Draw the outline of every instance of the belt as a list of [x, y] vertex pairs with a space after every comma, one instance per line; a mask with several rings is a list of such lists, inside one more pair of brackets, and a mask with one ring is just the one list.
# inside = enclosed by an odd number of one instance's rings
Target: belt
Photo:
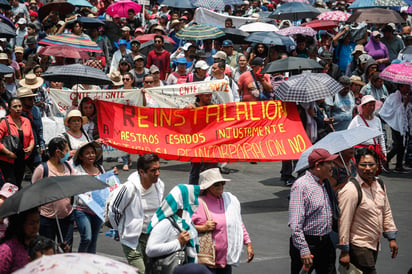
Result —
[[329, 237], [329, 235], [327, 234], [322, 236], [305, 235], [304, 235], [306, 240], [308, 241], [321, 242], [328, 239]]

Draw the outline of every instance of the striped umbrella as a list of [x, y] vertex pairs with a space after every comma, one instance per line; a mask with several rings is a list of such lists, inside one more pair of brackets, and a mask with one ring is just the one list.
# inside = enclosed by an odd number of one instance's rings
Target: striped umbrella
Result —
[[345, 21], [349, 18], [351, 14], [341, 11], [327, 11], [329, 12], [324, 12], [318, 16], [317, 17], [318, 19], [323, 20], [341, 21]]
[[83, 38], [73, 34], [60, 34], [58, 35], [50, 35], [43, 39], [39, 41], [39, 44], [52, 46], [53, 45], [66, 45], [74, 47], [85, 51], [92, 52], [100, 53], [103, 51], [102, 50], [95, 42], [90, 40], [86, 38]]
[[188, 40], [201, 40], [212, 39], [216, 39], [225, 35], [225, 34], [222, 30], [218, 28], [213, 26], [203, 25], [197, 24], [199, 25], [193, 25], [185, 28], [179, 31], [176, 35], [178, 38]]

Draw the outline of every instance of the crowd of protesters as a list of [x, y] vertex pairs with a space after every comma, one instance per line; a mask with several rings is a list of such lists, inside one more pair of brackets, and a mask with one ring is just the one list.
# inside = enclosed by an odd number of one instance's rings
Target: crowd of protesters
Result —
[[[412, 62], [411, 18], [405, 13], [400, 14], [406, 19], [404, 24], [366, 24], [363, 35], [353, 37], [352, 26], [342, 23], [334, 29], [319, 30], [317, 36], [294, 35], [295, 46], [269, 45], [262, 43], [234, 43], [231, 39], [181, 40], [176, 34], [181, 30], [196, 24], [195, 9], [177, 9], [151, 3], [140, 14], [130, 9], [125, 17], [107, 15], [106, 10], [112, 0], [90, 0], [91, 8], [77, 8], [73, 14], [60, 14], [56, 9], [39, 19], [39, 9], [46, 4], [39, 0], [21, 3], [17, 0], [11, 0], [11, 8], [2, 12], [15, 27], [16, 38], [0, 38], [0, 63], [11, 68], [13, 73], [3, 74], [0, 82], [0, 140], [10, 134], [18, 137], [18, 147], [14, 152], [0, 142], [1, 197], [7, 198], [21, 188], [23, 179], [28, 178], [33, 184], [44, 177], [83, 174], [95, 176], [103, 173], [101, 142], [98, 131], [96, 103], [90, 98], [75, 99], [64, 119], [65, 130], [46, 144], [43, 137], [42, 117], [53, 117], [55, 107], [49, 95], [50, 89], [98, 90], [103, 89], [133, 89], [143, 94], [145, 107], [156, 107], [157, 103], [144, 90], [152, 87], [222, 79], [229, 83], [235, 102], [245, 101], [276, 100], [275, 92], [280, 83], [300, 71], [266, 74], [261, 72], [266, 64], [291, 56], [316, 60], [323, 68], [320, 72], [328, 74], [342, 85], [342, 90], [331, 97], [308, 103], [296, 102], [302, 123], [311, 142], [315, 143], [330, 132], [364, 126], [378, 129], [382, 134], [359, 145], [357, 154], [352, 150], [344, 151], [338, 159], [324, 151], [318, 151], [309, 157], [309, 170], [297, 180], [293, 175], [294, 161], [282, 161], [281, 180], [288, 186], [292, 186], [289, 224], [292, 229], [291, 245], [292, 273], [298, 273], [303, 266], [315, 267], [318, 273], [334, 273], [335, 257], [329, 256], [336, 246], [328, 236], [332, 231], [333, 203], [324, 199], [325, 185], [313, 187], [312, 183], [329, 179], [331, 185], [327, 195], [340, 209], [343, 226], [333, 230], [340, 235], [339, 244], [342, 250], [341, 263], [346, 266], [350, 261], [366, 273], [374, 273], [377, 251], [376, 243], [360, 240], [351, 229], [362, 229], [362, 225], [383, 222], [394, 258], [397, 253], [396, 228], [391, 215], [389, 203], [379, 204], [379, 217], [364, 220], [352, 208], [344, 207], [352, 200], [347, 193], [356, 192], [355, 183], [345, 185], [351, 175], [364, 187], [372, 187], [386, 201], [386, 193], [379, 190], [374, 176], [382, 172], [407, 173], [412, 164], [412, 128], [411, 85], [383, 81], [379, 73], [392, 63]], [[187, 232], [149, 239], [150, 221], [158, 208], [167, 209], [162, 202], [164, 186], [159, 179], [159, 158], [152, 154], [139, 158], [138, 171], [131, 175], [119, 194], [110, 203], [110, 221], [120, 232], [120, 239], [126, 258], [143, 273], [149, 263], [146, 253], [160, 255], [163, 247], [159, 241], [179, 240], [166, 250], [174, 251], [191, 243]], [[24, 255], [33, 239], [44, 243], [45, 239], [36, 239], [37, 232], [66, 246], [66, 251], [71, 251], [74, 222], [82, 236], [78, 252], [95, 253], [98, 233], [103, 222], [77, 197], [73, 200], [68, 198], [41, 206], [37, 212], [30, 211], [0, 222], [4, 238], [0, 240], [1, 265], [9, 263], [8, 270], [0, 269], [0, 273], [7, 273], [28, 264], [28, 257], [11, 257]], [[203, 232], [212, 231], [215, 237], [223, 242], [216, 245], [216, 265], [209, 269], [215, 273], [231, 273], [231, 265], [237, 263], [242, 244], [247, 245], [249, 262], [254, 255], [250, 239], [236, 207], [232, 209], [237, 227], [225, 230], [225, 212], [214, 208], [216, 202], [237, 202], [233, 195], [224, 195], [223, 188], [226, 181], [221, 175], [231, 173], [224, 165], [192, 163], [188, 184], [204, 186], [202, 211], [194, 213], [192, 226], [182, 229]], [[88, 53], [88, 60], [41, 55], [42, 39], [61, 33], [67, 33], [96, 42], [102, 53]], [[78, 84], [68, 88], [63, 82], [43, 80], [42, 74], [52, 67], [80, 63], [103, 70], [112, 82], [111, 86]], [[254, 0], [235, 6], [226, 6], [222, 14], [227, 16], [224, 27], [233, 28], [232, 16], [248, 16], [263, 21], [263, 11], [275, 11], [283, 2]], [[342, 1], [325, 3], [316, 0], [315, 7], [348, 12], [348, 4]], [[188, 109], [212, 104], [210, 93], [198, 94]], [[307, 202], [325, 210], [308, 219], [315, 224], [312, 228], [299, 213], [313, 209]], [[153, 33], [153, 50], [142, 53], [140, 36]], [[91, 27], [82, 23], [79, 17], [92, 17], [107, 21], [104, 27]], [[236, 251], [228, 250], [227, 243], [231, 229], [237, 229]], [[174, 207], [172, 216], [181, 226], [187, 215]], [[281, 29], [302, 22], [268, 20]], [[123, 171], [127, 172], [132, 164], [130, 155], [120, 157]], [[357, 205], [365, 212], [369, 212], [368, 203], [375, 198], [364, 194], [368, 200]], [[35, 250], [32, 259], [51, 249], [48, 241], [43, 250]], [[60, 221], [64, 239], [59, 239], [56, 218]], [[366, 266], [363, 260], [362, 247], [370, 252]], [[169, 230], [174, 230], [170, 223], [157, 221]], [[309, 191], [319, 196], [307, 201]], [[206, 217], [207, 206], [215, 218]], [[196, 191], [197, 186], [187, 186], [190, 191]], [[138, 209], [130, 209], [130, 199]], [[391, 159], [396, 159], [395, 168], [391, 167]], [[319, 246], [315, 252], [310, 246]], [[377, 240], [379, 232], [373, 235]]]

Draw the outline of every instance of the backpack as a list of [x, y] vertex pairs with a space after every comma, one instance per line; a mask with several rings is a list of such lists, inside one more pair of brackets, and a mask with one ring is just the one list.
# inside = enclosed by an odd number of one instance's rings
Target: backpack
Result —
[[[49, 173], [49, 169], [47, 163], [48, 162], [42, 162], [41, 164], [43, 167], [43, 178], [47, 178]], [[70, 164], [66, 161], [65, 160], [64, 164], [70, 171], [70, 173], [71, 175], [73, 171]]]
[[[358, 199], [356, 208], [358, 208], [362, 200], [363, 196], [359, 182], [353, 177], [351, 177], [347, 180], [351, 182], [355, 185], [355, 186], [357, 190], [358, 194]], [[378, 177], [376, 177], [377, 180], [379, 184], [385, 193], [385, 187], [382, 179]]]

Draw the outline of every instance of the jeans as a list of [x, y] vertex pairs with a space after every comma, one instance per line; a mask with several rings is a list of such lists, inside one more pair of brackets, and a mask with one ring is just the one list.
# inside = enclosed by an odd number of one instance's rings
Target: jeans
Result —
[[96, 214], [92, 214], [79, 210], [74, 210], [75, 219], [80, 236], [80, 241], [78, 249], [78, 252], [92, 253], [95, 254], [96, 252], [96, 248], [97, 240], [101, 226], [103, 222]]
[[145, 267], [148, 263], [148, 258], [145, 251], [148, 238], [148, 234], [144, 234], [142, 233], [139, 238], [139, 242], [137, 247], [136, 250], [134, 250], [127, 246], [122, 244], [123, 251], [127, 260], [129, 265], [136, 267], [138, 270], [138, 274], [144, 274], [145, 272]]
[[[39, 234], [52, 240], [56, 242], [56, 237], [58, 243], [61, 243], [62, 241], [60, 237], [57, 225], [57, 222], [55, 218], [48, 218], [40, 215], [40, 227]], [[72, 249], [73, 239], [73, 224], [74, 216], [72, 212], [70, 215], [63, 219], [58, 219], [63, 237], [63, 239], [70, 247], [70, 253]]]

